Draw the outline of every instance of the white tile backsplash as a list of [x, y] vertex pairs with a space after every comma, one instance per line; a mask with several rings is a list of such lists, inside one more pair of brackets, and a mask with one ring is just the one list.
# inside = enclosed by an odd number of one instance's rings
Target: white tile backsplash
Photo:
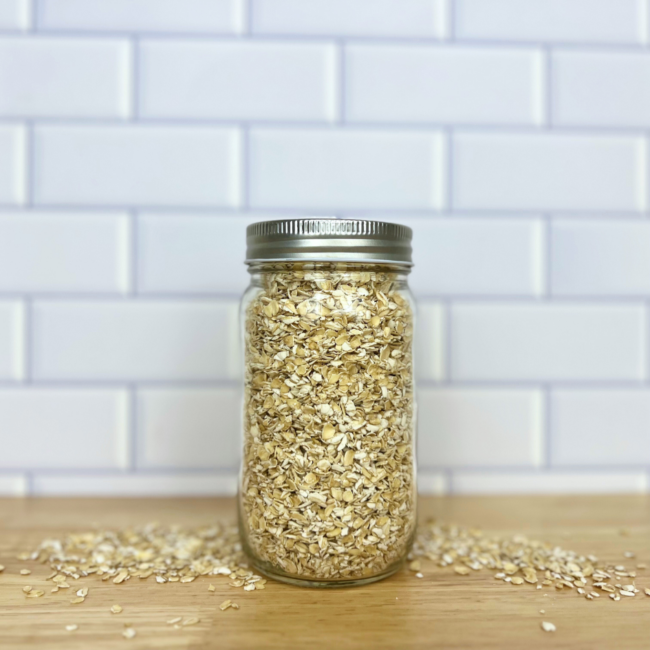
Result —
[[232, 312], [237, 309], [234, 303], [206, 301], [75, 301], [35, 301], [33, 309], [34, 376], [42, 380], [68, 380], [153, 381], [214, 380], [236, 378], [236, 370], [230, 367], [230, 348], [237, 343], [237, 335], [232, 326]]
[[367, 209], [420, 209], [438, 210], [444, 207], [446, 187], [444, 181], [445, 142], [442, 134], [435, 132], [396, 132], [359, 129], [253, 129], [250, 134], [250, 193], [252, 206], [261, 209], [286, 207], [308, 210], [340, 210], [342, 206]]
[[577, 210], [624, 211], [639, 212], [646, 209], [646, 155], [644, 139], [638, 136], [616, 135], [525, 133], [488, 133], [462, 132], [453, 137], [453, 206], [461, 210], [487, 209], [536, 210]]
[[436, 382], [441, 382], [447, 379], [448, 373], [446, 352], [448, 335], [447, 328], [447, 309], [443, 303], [429, 301], [416, 307], [416, 316], [414, 369], [417, 379], [430, 380]]
[[0, 0], [0, 30], [25, 30], [30, 26], [31, 18], [31, 0]]
[[39, 9], [38, 24], [42, 29], [49, 30], [125, 31], [130, 32], [170, 32], [174, 33], [231, 34], [240, 32], [243, 27], [243, 0], [94, 0], [90, 3], [86, 0], [36, 0]]
[[6, 212], [0, 211], [0, 291], [34, 293], [57, 292], [94, 292], [123, 293], [128, 289], [129, 281], [128, 257], [130, 224], [127, 214], [106, 212], [98, 213], [46, 211], [34, 211]]
[[0, 38], [0, 116], [104, 118], [124, 118], [128, 116], [131, 104], [131, 53], [129, 44], [126, 40], [51, 38], [20, 38]]
[[451, 308], [451, 377], [457, 380], [490, 381], [595, 381], [618, 380], [641, 381], [647, 377], [645, 353], [647, 345], [645, 339], [646, 318], [643, 307], [639, 305], [566, 303], [550, 304], [529, 303], [515, 304], [458, 303]]
[[137, 283], [141, 293], [220, 293], [238, 298], [249, 284], [250, 276], [244, 263], [246, 251], [246, 227], [252, 223], [263, 220], [265, 216], [227, 216], [211, 213], [198, 215], [189, 213], [147, 213], [140, 214], [138, 222], [138, 252], [139, 266]]
[[137, 466], [145, 468], [212, 468], [233, 469], [237, 467], [240, 455], [240, 437], [232, 434], [238, 430], [241, 419], [243, 396], [238, 389], [187, 388], [181, 389], [152, 388], [139, 390], [137, 397], [137, 409], [138, 431], [141, 447]]
[[412, 37], [439, 38], [446, 32], [445, 0], [311, 0], [307, 3], [302, 0], [251, 0], [252, 31], [257, 34], [298, 34], [303, 35]]
[[522, 41], [590, 43], [624, 43], [635, 44], [646, 40], [646, 17], [644, 0], [455, 0], [455, 35], [462, 39], [474, 39]]
[[185, 205], [199, 207], [235, 207], [240, 201], [239, 177], [240, 137], [235, 129], [214, 127], [130, 125], [126, 126], [69, 126], [50, 125], [37, 127], [35, 134], [34, 161], [35, 173], [34, 190], [36, 203], [59, 205], [125, 205], [170, 206]]
[[75, 469], [95, 469], [126, 468], [128, 461], [129, 448], [128, 437], [129, 407], [128, 393], [122, 389], [93, 389], [21, 388], [17, 389], [0, 389], [0, 419], [2, 423], [4, 444], [0, 464], [0, 468]]
[[552, 63], [554, 84], [552, 89], [553, 105], [552, 119], [555, 124], [569, 126], [580, 125], [635, 127], [650, 127], [650, 54], [641, 52], [560, 51], [553, 55]]
[[161, 40], [143, 42], [140, 48], [140, 104], [142, 116], [157, 118], [212, 118], [232, 120], [305, 120], [329, 122], [336, 118], [338, 110], [338, 51], [333, 44], [287, 43], [269, 41], [227, 42], [223, 43]]
[[17, 473], [10, 472], [6, 473], [0, 474], [0, 497], [20, 497], [27, 496], [29, 493], [27, 475]]
[[648, 489], [648, 477], [644, 472], [596, 471], [560, 471], [518, 472], [502, 471], [457, 471], [452, 476], [452, 491], [457, 494], [566, 494], [645, 493]]
[[241, 369], [237, 300], [250, 279], [245, 266], [245, 228], [254, 221], [305, 216], [355, 217], [404, 223], [414, 228], [412, 288], [418, 302], [415, 360], [419, 394], [420, 490], [430, 493], [650, 491], [650, 355], [650, 227], [648, 150], [650, 118], [650, 0], [91, 0], [0, 0], [0, 432], [12, 432], [0, 456], [0, 494], [192, 495], [234, 493], [240, 441], [238, 428]]
[[24, 303], [18, 300], [0, 300], [0, 381], [18, 381], [24, 379], [26, 374], [25, 362], [26, 358], [26, 342], [25, 338], [26, 318], [26, 308]]
[[650, 390], [603, 390], [582, 390], [557, 390], [552, 392], [551, 403], [551, 459], [554, 466], [641, 466], [650, 464]]
[[110, 496], [114, 497], [137, 496], [141, 497], [156, 496], [182, 497], [199, 496], [235, 496], [237, 484], [236, 474], [217, 474], [203, 471], [182, 473], [178, 472], [151, 472], [137, 474], [109, 473], [94, 474], [90, 473], [38, 473], [33, 480], [33, 494], [53, 496]]
[[392, 122], [532, 125], [540, 123], [543, 118], [543, 98], [540, 91], [543, 72], [543, 59], [540, 51], [517, 48], [493, 50], [489, 48], [359, 44], [346, 47], [345, 112], [347, 119], [353, 122]]
[[554, 295], [561, 296], [581, 295], [602, 296], [650, 295], [650, 223], [644, 220], [590, 220], [557, 218], [552, 225], [550, 246], [552, 275], [551, 288]]
[[19, 125], [9, 124], [0, 124], [0, 204], [21, 204], [25, 201], [27, 185], [27, 145], [25, 128]]
[[543, 460], [543, 402], [541, 392], [533, 390], [483, 389], [424, 389], [419, 391], [419, 418], [434, 435], [422, 437], [418, 445], [419, 463], [424, 467], [442, 467], [454, 469], [472, 466], [484, 467], [539, 466]]
[[413, 242], [413, 254], [414, 266], [408, 281], [417, 298], [424, 298], [439, 294], [447, 296], [478, 295], [493, 296], [530, 296], [539, 295], [543, 289], [544, 263], [543, 259], [544, 237], [544, 225], [542, 220], [494, 217], [488, 220], [483, 218], [458, 216], [453, 218], [396, 218], [392, 220], [410, 226], [417, 234]]

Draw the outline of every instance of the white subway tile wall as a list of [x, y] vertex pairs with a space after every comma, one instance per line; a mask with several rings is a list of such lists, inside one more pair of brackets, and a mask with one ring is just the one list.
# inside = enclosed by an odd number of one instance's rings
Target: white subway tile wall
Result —
[[55, 37], [27, 37], [0, 40], [0, 116], [38, 117], [127, 118], [130, 107], [129, 97], [131, 68], [131, 46], [127, 40], [72, 39]]
[[31, 14], [31, 4], [30, 0], [0, 0], [0, 30], [23, 30], [28, 28], [30, 24]]
[[420, 489], [432, 493], [644, 492], [650, 490], [650, 224], [648, 151], [650, 118], [650, 0], [78, 0], [0, 0], [0, 440], [0, 495], [49, 494], [157, 495], [232, 494], [236, 488], [239, 447], [240, 380], [238, 298], [246, 286], [244, 228], [255, 221], [309, 215], [382, 219], [410, 225], [415, 231], [412, 287], [419, 301], [416, 371], [419, 383]]

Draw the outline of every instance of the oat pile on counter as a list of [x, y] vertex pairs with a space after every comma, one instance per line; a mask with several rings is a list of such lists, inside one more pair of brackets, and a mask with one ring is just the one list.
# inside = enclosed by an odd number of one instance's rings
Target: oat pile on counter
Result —
[[[44, 540], [35, 552], [22, 554], [20, 560], [38, 560], [49, 565], [54, 572], [49, 577], [55, 585], [53, 591], [71, 587], [66, 581], [95, 574], [105, 581], [120, 584], [134, 578], [142, 579], [153, 578], [157, 583], [176, 582], [188, 583], [200, 576], [219, 575], [228, 577], [231, 586], [251, 590], [263, 588], [266, 580], [249, 569], [242, 551], [236, 526], [218, 525], [187, 530], [179, 526], [166, 527], [151, 524], [140, 528], [71, 534], [60, 540], [54, 539]], [[118, 604], [113, 611], [118, 614], [121, 608]], [[86, 594], [77, 596], [83, 600]]]
[[[133, 579], [155, 578], [157, 582], [190, 582], [201, 576], [222, 575], [234, 587], [254, 587], [248, 591], [264, 589], [266, 580], [252, 572], [241, 549], [236, 527], [223, 525], [198, 528], [165, 527], [152, 524], [141, 528], [113, 531], [102, 531], [68, 535], [60, 540], [44, 540], [35, 552], [21, 554], [18, 559], [39, 561], [55, 571], [49, 577], [57, 590], [71, 588], [65, 580], [73, 581], [92, 574], [118, 585]], [[432, 522], [419, 527], [408, 568], [418, 577], [423, 577], [421, 559], [426, 558], [441, 567], [451, 567], [460, 578], [482, 570], [492, 571], [496, 579], [514, 585], [529, 585], [575, 594], [590, 600], [606, 595], [614, 601], [645, 594], [650, 597], [650, 588], [642, 589], [636, 586], [637, 573], [647, 570], [647, 563], [635, 561], [634, 568], [600, 562], [594, 555], [584, 555], [519, 535], [510, 537], [486, 536], [479, 530], [450, 525], [444, 526]], [[239, 607], [228, 600], [221, 604], [222, 609]], [[23, 590], [28, 598], [35, 591], [27, 585]], [[120, 605], [114, 605], [110, 610], [116, 614], [123, 610]], [[635, 555], [627, 553], [626, 558], [632, 560]], [[80, 592], [87, 595], [87, 587]]]
[[257, 557], [289, 574], [316, 579], [352, 579], [382, 573], [402, 557], [410, 542], [415, 526], [415, 494], [413, 443], [412, 308], [402, 292], [398, 274], [388, 271], [352, 271], [342, 264], [334, 270], [297, 270], [293, 268], [262, 274], [263, 285], [246, 308], [244, 449], [242, 502], [245, 542]]
[[[584, 556], [572, 551], [546, 543], [529, 539], [522, 535], [510, 537], [486, 536], [480, 531], [451, 525], [442, 526], [432, 522], [419, 528], [412, 554], [414, 558], [425, 557], [443, 567], [452, 566], [457, 574], [464, 575], [484, 569], [495, 571], [494, 578], [514, 585], [533, 584], [537, 589], [548, 588], [573, 592], [590, 600], [606, 595], [615, 602], [624, 597], [633, 597], [642, 591], [634, 585], [638, 570], [643, 571], [648, 567], [645, 563], [637, 563], [635, 569], [628, 569], [622, 564], [604, 564], [592, 555]], [[416, 559], [409, 564], [412, 571], [420, 572], [420, 561]], [[624, 557], [633, 558], [635, 554], [627, 552]]]

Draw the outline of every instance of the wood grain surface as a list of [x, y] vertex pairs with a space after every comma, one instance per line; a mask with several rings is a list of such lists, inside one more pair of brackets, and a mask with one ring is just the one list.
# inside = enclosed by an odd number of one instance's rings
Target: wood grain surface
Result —
[[[34, 548], [43, 538], [96, 527], [118, 527], [149, 522], [197, 524], [234, 519], [234, 501], [227, 499], [0, 499], [0, 563], [6, 567], [0, 578], [0, 649], [5, 650], [39, 648], [50, 650], [157, 649], [191, 650], [300, 648], [338, 650], [355, 648], [382, 649], [526, 649], [549, 648], [650, 650], [650, 598], [640, 593], [634, 598], [585, 600], [572, 590], [536, 589], [531, 585], [513, 586], [493, 579], [491, 571], [474, 572], [464, 577], [424, 561], [422, 580], [405, 570], [382, 582], [363, 587], [321, 591], [269, 582], [264, 591], [247, 592], [229, 587], [224, 577], [200, 578], [188, 584], [132, 580], [119, 586], [92, 576], [78, 581], [74, 586], [90, 586], [90, 594], [82, 605], [70, 605], [69, 593], [50, 594], [49, 567], [17, 560], [17, 553]], [[645, 562], [650, 565], [650, 497], [635, 496], [557, 497], [423, 498], [420, 502], [421, 517], [479, 527], [494, 533], [521, 533], [617, 563]], [[195, 626], [173, 631], [165, 620], [176, 616], [199, 617], [202, 621]], [[26, 583], [47, 593], [41, 598], [27, 599], [21, 590]], [[228, 597], [240, 603], [240, 610], [220, 611], [217, 606]], [[125, 622], [132, 623], [138, 634], [132, 641], [121, 637]], [[650, 587], [650, 570], [638, 571], [637, 587]], [[557, 625], [556, 633], [544, 633], [539, 625], [544, 619]], [[110, 614], [109, 607], [117, 602], [125, 609], [120, 615]], [[628, 550], [638, 555], [633, 562], [623, 556]], [[20, 568], [32, 568], [31, 576], [20, 576]], [[79, 630], [67, 633], [65, 625], [78, 624]], [[210, 581], [217, 589], [215, 593], [207, 592]]]

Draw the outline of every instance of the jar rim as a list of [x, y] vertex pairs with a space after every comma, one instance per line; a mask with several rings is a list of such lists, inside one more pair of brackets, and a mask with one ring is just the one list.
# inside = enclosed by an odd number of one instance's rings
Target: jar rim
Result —
[[358, 262], [381, 263], [412, 266], [412, 229], [401, 224], [369, 220], [310, 217], [310, 218], [274, 220], [254, 223], [248, 226], [246, 235], [247, 241], [246, 263], [298, 261], [311, 262]]

